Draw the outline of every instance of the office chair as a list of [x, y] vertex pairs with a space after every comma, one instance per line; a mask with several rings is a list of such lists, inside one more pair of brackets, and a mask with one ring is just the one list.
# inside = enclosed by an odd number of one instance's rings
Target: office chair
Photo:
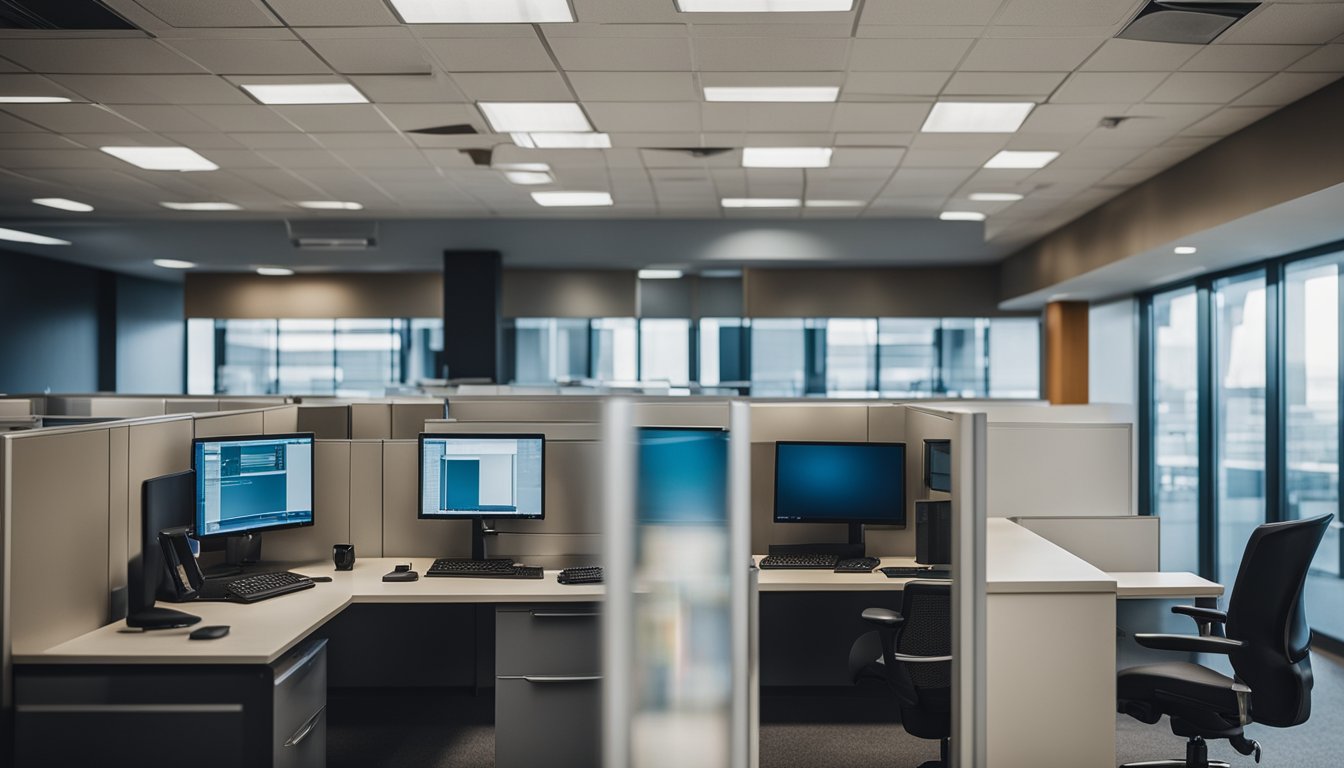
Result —
[[904, 729], [913, 736], [940, 741], [940, 760], [926, 762], [920, 768], [939, 768], [948, 765], [949, 740], [951, 733], [951, 583], [947, 581], [911, 581], [904, 586], [901, 613], [882, 608], [868, 608], [861, 617], [878, 628], [861, 636], [852, 646], [849, 661], [852, 681], [857, 684], [866, 679], [878, 679], [891, 686], [896, 695]]
[[1241, 755], [1252, 755], [1258, 764], [1261, 755], [1260, 744], [1244, 736], [1242, 727], [1253, 722], [1275, 727], [1292, 727], [1309, 719], [1313, 679], [1309, 655], [1310, 633], [1304, 612], [1303, 585], [1312, 559], [1333, 515], [1325, 515], [1311, 519], [1267, 524], [1257, 527], [1248, 541], [1226, 612], [1187, 606], [1174, 606], [1173, 613], [1190, 616], [1197, 624], [1199, 635], [1135, 634], [1136, 641], [1144, 647], [1190, 653], [1212, 653], [1228, 655], [1235, 679], [1194, 663], [1176, 662], [1147, 665], [1122, 670], [1117, 678], [1118, 711], [1152, 725], [1169, 714], [1173, 733], [1187, 738], [1186, 759], [1132, 763], [1125, 768], [1176, 766], [1192, 768], [1227, 767], [1228, 763], [1208, 760], [1206, 739], [1227, 739]]

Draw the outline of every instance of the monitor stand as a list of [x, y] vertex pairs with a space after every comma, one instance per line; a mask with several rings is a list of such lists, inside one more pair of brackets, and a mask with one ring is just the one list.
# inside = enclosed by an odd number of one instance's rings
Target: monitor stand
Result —
[[773, 544], [769, 546], [768, 554], [790, 555], [827, 554], [833, 554], [842, 559], [849, 558], [856, 558], [865, 556], [865, 529], [863, 523], [848, 523], [848, 541], [844, 543]]
[[203, 575], [206, 579], [226, 578], [243, 575], [246, 566], [260, 563], [262, 539], [261, 533], [249, 533], [237, 536], [230, 536], [225, 539], [225, 563], [204, 570]]
[[486, 536], [496, 536], [498, 531], [490, 527], [488, 522], [482, 518], [476, 518], [471, 521], [472, 530], [471, 549], [471, 560], [482, 561], [487, 559]]

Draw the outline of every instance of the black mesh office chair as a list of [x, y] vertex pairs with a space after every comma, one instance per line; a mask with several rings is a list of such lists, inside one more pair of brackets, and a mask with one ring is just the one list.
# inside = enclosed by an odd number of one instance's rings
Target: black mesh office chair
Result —
[[865, 679], [878, 679], [890, 685], [896, 695], [904, 728], [912, 736], [940, 741], [940, 761], [928, 761], [920, 768], [937, 768], [948, 764], [948, 741], [951, 734], [951, 583], [947, 581], [911, 581], [904, 586], [901, 613], [882, 608], [864, 610], [861, 617], [878, 628], [861, 636], [850, 649], [850, 676], [857, 685]]
[[1195, 619], [1199, 636], [1136, 634], [1139, 644], [1152, 649], [1228, 655], [1235, 674], [1235, 680], [1198, 664], [1178, 662], [1139, 666], [1121, 671], [1118, 678], [1118, 710], [1148, 724], [1156, 724], [1162, 715], [1170, 715], [1172, 733], [1188, 738], [1186, 759], [1135, 763], [1129, 766], [1228, 766], [1224, 762], [1208, 760], [1206, 739], [1227, 739], [1239, 753], [1260, 759], [1260, 745], [1243, 734], [1243, 727], [1252, 722], [1275, 727], [1291, 727], [1305, 722], [1309, 716], [1313, 681], [1309, 655], [1310, 633], [1303, 606], [1303, 586], [1310, 563], [1333, 515], [1326, 515], [1310, 519], [1261, 525], [1250, 535], [1226, 612], [1178, 605], [1172, 611]]

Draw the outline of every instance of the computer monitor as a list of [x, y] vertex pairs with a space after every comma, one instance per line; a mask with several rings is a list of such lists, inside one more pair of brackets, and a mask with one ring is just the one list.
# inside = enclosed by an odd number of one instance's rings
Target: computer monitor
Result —
[[905, 467], [906, 447], [904, 443], [782, 441], [775, 444], [775, 488], [774, 521], [778, 523], [844, 523], [850, 525], [850, 545], [861, 545], [864, 524], [904, 527], [906, 523]]
[[638, 429], [637, 515], [641, 524], [725, 524], [727, 520], [728, 454], [728, 432], [721, 428], [667, 427], [643, 427]]
[[479, 521], [473, 524], [473, 559], [485, 558], [483, 521], [505, 519], [544, 519], [545, 439], [543, 434], [426, 434], [419, 435], [419, 475], [418, 518], [425, 519]]
[[314, 435], [310, 433], [197, 438], [193, 442], [193, 467], [196, 472], [195, 517], [195, 536], [199, 539], [245, 536], [275, 530], [314, 525]]
[[951, 440], [924, 440], [924, 484], [930, 490], [950, 493], [952, 491], [951, 480]]

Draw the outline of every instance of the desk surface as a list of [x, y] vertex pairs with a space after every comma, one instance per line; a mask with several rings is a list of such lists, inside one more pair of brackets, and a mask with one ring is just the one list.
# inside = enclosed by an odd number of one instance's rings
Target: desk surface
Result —
[[1117, 597], [1121, 599], [1164, 598], [1187, 598], [1220, 597], [1224, 592], [1223, 585], [1207, 580], [1188, 572], [1110, 572], [1106, 574], [1116, 580]]

